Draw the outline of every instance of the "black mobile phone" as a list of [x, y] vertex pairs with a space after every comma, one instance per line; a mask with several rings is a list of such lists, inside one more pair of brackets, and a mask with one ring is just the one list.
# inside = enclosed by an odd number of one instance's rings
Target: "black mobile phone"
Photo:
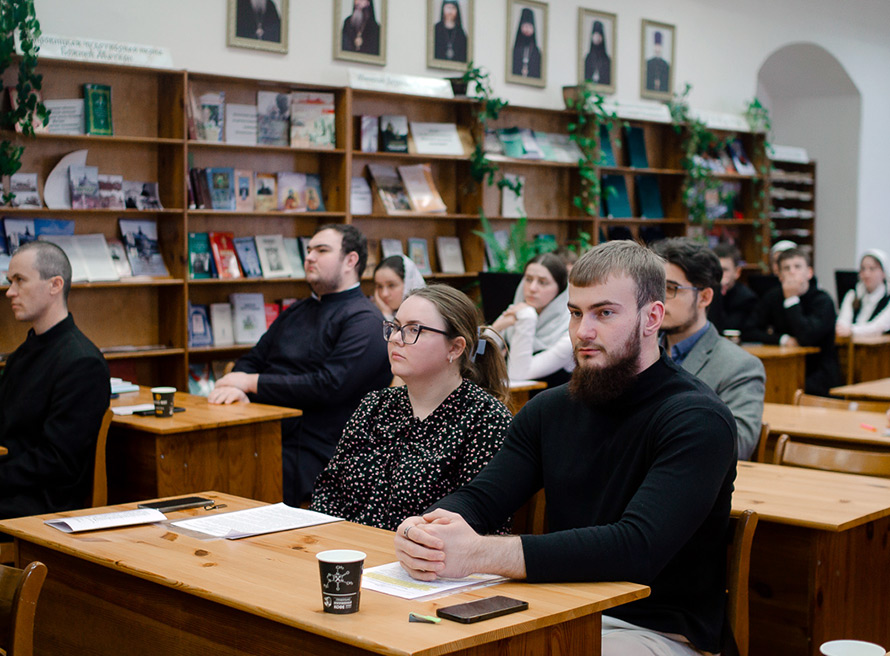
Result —
[[473, 623], [528, 609], [528, 602], [518, 600], [503, 596], [495, 596], [465, 603], [444, 607], [437, 609], [437, 616], [461, 623]]
[[195, 507], [212, 506], [215, 504], [215, 500], [196, 496], [191, 496], [168, 499], [154, 502], [142, 503], [138, 504], [136, 508], [145, 509], [156, 509], [162, 512], [168, 512]]
[[[148, 410], [143, 410], [134, 412], [133, 414], [139, 416], [155, 416], [155, 409], [150, 409]], [[174, 407], [173, 413], [184, 412], [186, 408], [182, 407]]]

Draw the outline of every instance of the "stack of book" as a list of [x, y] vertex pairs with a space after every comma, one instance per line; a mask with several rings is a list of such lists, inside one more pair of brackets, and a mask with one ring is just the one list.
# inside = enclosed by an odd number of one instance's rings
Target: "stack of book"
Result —
[[387, 214], [432, 213], [443, 213], [448, 210], [435, 185], [429, 164], [406, 165], [397, 167], [384, 164], [368, 164], [368, 170], [371, 181], [371, 187], [375, 192]]
[[236, 212], [264, 212], [277, 211], [300, 212], [322, 212], [326, 210], [324, 203], [320, 175], [291, 172], [268, 173], [255, 172], [227, 167], [210, 168], [191, 168], [189, 176], [189, 195], [194, 201], [194, 208]]
[[193, 348], [214, 346], [225, 347], [255, 344], [278, 317], [295, 299], [287, 299], [277, 302], [265, 302], [263, 293], [234, 293], [229, 295], [229, 302], [212, 303], [208, 305], [189, 304], [189, 346]]
[[304, 263], [305, 251], [310, 237], [284, 237], [279, 234], [235, 237], [233, 232], [214, 231], [207, 233], [189, 233], [189, 274], [191, 279], [288, 278], [305, 278]]

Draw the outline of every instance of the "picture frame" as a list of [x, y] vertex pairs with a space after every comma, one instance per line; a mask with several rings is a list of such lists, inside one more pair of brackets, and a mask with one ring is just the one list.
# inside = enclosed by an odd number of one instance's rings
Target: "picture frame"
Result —
[[[474, 0], [427, 0], [427, 67], [448, 70], [465, 71], [468, 62], [473, 60], [473, 52]], [[452, 14], [455, 25], [452, 29], [446, 26], [452, 16], [445, 16], [446, 4], [457, 7], [456, 15]]]
[[641, 97], [656, 100], [670, 100], [673, 94], [674, 86], [674, 68], [676, 47], [676, 26], [646, 19], [641, 20], [641, 62], [640, 93]]
[[[506, 43], [506, 82], [541, 87], [546, 87], [548, 7], [547, 3], [536, 0], [507, 0]], [[522, 33], [522, 25], [528, 24], [529, 15], [531, 19], [531, 33]]]
[[257, 15], [250, 0], [228, 0], [227, 25], [227, 46], [268, 51], [286, 54], [288, 49], [289, 0], [266, 0], [267, 9], [261, 15]]
[[[364, 63], [382, 66], [386, 64], [386, 31], [387, 0], [334, 0], [333, 41], [333, 55], [334, 59]], [[360, 23], [353, 21], [353, 14], [357, 4], [362, 4], [364, 15]]]
[[[617, 20], [616, 14], [578, 7], [578, 76], [579, 84], [590, 83], [593, 91], [602, 94], [611, 94], [615, 92], [616, 86]], [[600, 35], [599, 43], [595, 43], [596, 33]]]

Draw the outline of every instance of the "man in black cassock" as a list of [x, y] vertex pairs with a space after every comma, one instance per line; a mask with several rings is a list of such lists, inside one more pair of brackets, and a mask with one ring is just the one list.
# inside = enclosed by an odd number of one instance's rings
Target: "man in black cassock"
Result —
[[281, 42], [281, 19], [275, 4], [270, 0], [238, 0], [236, 22], [236, 33], [237, 37], [273, 42]]
[[345, 51], [374, 55], [380, 55], [380, 45], [379, 41], [380, 29], [375, 17], [373, 0], [354, 0], [352, 14], [343, 22], [341, 49]]
[[443, 0], [441, 8], [440, 21], [436, 23], [434, 30], [434, 58], [442, 60], [461, 62], [465, 63], [467, 59], [467, 36], [463, 27], [459, 4], [456, 0]]
[[663, 34], [659, 31], [654, 31], [654, 46], [653, 48], [654, 56], [647, 61], [646, 88], [651, 91], [670, 93], [669, 82], [670, 64], [662, 57], [663, 47]]
[[601, 21], [598, 20], [593, 23], [590, 40], [590, 48], [585, 60], [585, 80], [589, 80], [596, 84], [607, 85], [611, 85], [611, 59], [607, 53], [605, 43], [604, 27]]
[[512, 74], [523, 77], [541, 78], [541, 53], [536, 42], [536, 31], [533, 11], [529, 8], [523, 8], [520, 17], [519, 25], [514, 42], [512, 62]]

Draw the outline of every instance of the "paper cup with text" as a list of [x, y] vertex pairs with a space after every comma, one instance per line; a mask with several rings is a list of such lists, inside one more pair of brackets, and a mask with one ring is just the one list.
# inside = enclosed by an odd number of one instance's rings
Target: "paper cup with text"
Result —
[[172, 417], [174, 410], [174, 399], [176, 387], [154, 387], [150, 389], [154, 403], [155, 413], [155, 417]]
[[820, 653], [826, 656], [884, 656], [885, 652], [884, 648], [876, 644], [857, 640], [835, 640], [823, 643], [820, 647]]
[[361, 551], [340, 549], [324, 551], [317, 554], [320, 570], [323, 610], [330, 613], [341, 614], [356, 613], [359, 609], [361, 582], [364, 561], [367, 555]]
[[723, 336], [731, 341], [736, 344], [741, 344], [741, 330], [728, 329], [723, 331]]

